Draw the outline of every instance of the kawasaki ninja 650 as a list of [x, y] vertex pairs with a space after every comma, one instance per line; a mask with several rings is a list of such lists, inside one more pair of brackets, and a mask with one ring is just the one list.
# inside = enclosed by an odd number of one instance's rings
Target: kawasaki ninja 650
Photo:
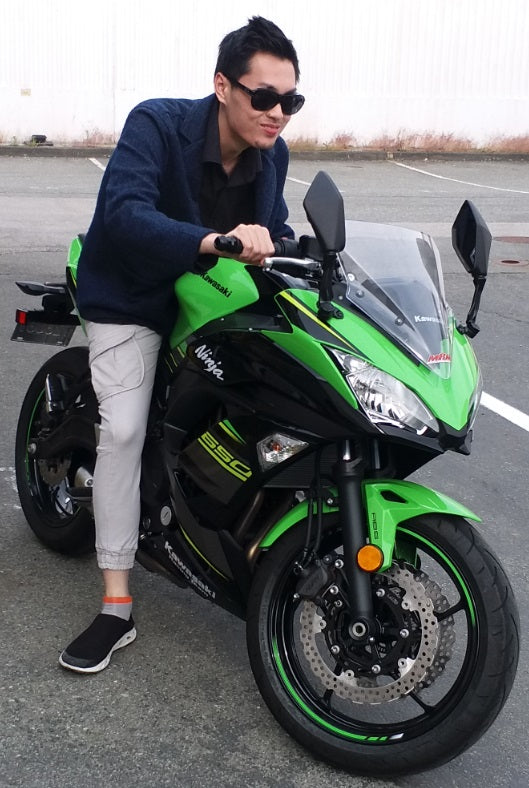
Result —
[[[326, 173], [318, 173], [303, 202], [315, 236], [284, 243], [262, 269], [221, 257], [208, 273], [183, 275], [174, 285], [181, 309], [175, 327], [161, 352], [143, 455], [138, 561], [246, 620], [250, 663], [263, 698], [281, 725], [313, 754], [354, 773], [392, 776], [433, 767], [453, 758], [477, 740], [496, 718], [511, 689], [518, 658], [517, 610], [511, 587], [498, 561], [475, 528], [476, 515], [446, 495], [405, 480], [408, 475], [447, 450], [468, 454], [480, 393], [480, 374], [469, 340], [477, 331], [475, 320], [486, 275], [491, 235], [473, 204], [465, 202], [453, 226], [454, 249], [475, 282], [475, 297], [466, 322], [459, 325], [445, 300], [438, 250], [428, 235], [396, 227], [344, 220], [343, 199]], [[22, 405], [16, 440], [16, 474], [22, 509], [37, 537], [55, 550], [73, 554], [93, 548], [91, 490], [98, 431], [97, 405], [91, 385], [86, 346], [59, 351], [37, 372]], [[71, 244], [66, 284], [17, 283], [26, 294], [43, 296], [43, 310], [18, 311], [14, 339], [67, 345], [79, 320], [75, 312], [76, 267], [83, 237]], [[236, 250], [237, 239], [220, 237], [219, 252]]]

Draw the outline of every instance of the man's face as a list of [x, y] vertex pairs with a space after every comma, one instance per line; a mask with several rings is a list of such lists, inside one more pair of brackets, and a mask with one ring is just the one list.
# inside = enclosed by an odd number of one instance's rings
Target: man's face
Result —
[[[267, 111], [255, 110], [251, 104], [251, 97], [240, 88], [230, 82], [225, 75], [217, 74], [215, 78], [215, 89], [221, 105], [220, 131], [221, 135], [221, 147], [226, 143], [241, 150], [247, 147], [268, 149], [272, 147], [291, 117], [284, 114], [279, 103]], [[266, 53], [258, 52], [250, 59], [250, 70], [239, 78], [239, 82], [249, 89], [268, 88], [282, 94], [295, 92], [296, 84], [294, 67], [291, 62]]]

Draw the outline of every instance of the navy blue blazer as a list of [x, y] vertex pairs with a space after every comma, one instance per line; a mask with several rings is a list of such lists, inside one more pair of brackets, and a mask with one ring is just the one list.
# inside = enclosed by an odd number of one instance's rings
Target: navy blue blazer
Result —
[[[203, 99], [154, 99], [141, 103], [131, 112], [103, 177], [92, 222], [87, 234], [78, 266], [77, 292], [79, 312], [83, 318], [96, 322], [144, 325], [164, 334], [171, 330], [176, 318], [176, 303], [173, 286], [175, 279], [184, 272], [196, 270], [199, 245], [204, 236], [216, 229], [202, 226], [199, 210], [199, 194], [202, 172], [202, 155], [209, 113], [216, 98], [212, 95]], [[283, 194], [288, 164], [288, 148], [280, 137], [271, 151], [261, 151], [262, 167], [255, 180], [255, 223], [268, 227], [273, 240], [283, 237], [293, 237], [293, 232], [286, 224], [288, 214]]]

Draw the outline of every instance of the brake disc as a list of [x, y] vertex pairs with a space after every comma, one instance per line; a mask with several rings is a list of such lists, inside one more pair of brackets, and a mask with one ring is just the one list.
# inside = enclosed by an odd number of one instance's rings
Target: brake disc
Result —
[[38, 464], [40, 476], [47, 485], [54, 486], [58, 485], [65, 479], [70, 468], [71, 462], [71, 458], [51, 459], [39, 459]]
[[381, 674], [373, 677], [355, 676], [353, 669], [346, 669], [337, 675], [334, 666], [336, 660], [329, 652], [329, 648], [322, 634], [328, 624], [319, 613], [316, 604], [310, 600], [305, 600], [301, 606], [300, 617], [300, 637], [304, 654], [311, 669], [326, 689], [332, 691], [341, 698], [358, 703], [380, 704], [403, 697], [414, 690], [422, 689], [430, 685], [444, 668], [450, 656], [454, 638], [450, 618], [439, 623], [434, 610], [448, 609], [448, 602], [443, 596], [439, 587], [422, 572], [413, 571], [394, 565], [383, 575], [404, 592], [401, 603], [402, 608], [416, 614], [420, 623], [421, 638], [415, 657], [400, 658], [396, 666], [399, 676]]
[[[419, 689], [424, 689], [431, 685], [440, 675], [444, 670], [452, 655], [455, 640], [454, 621], [452, 616], [438, 620], [439, 634], [439, 641], [436, 653], [432, 663], [427, 670], [426, 675], [420, 683]], [[421, 581], [428, 595], [432, 601], [437, 614], [445, 612], [450, 606], [448, 599], [442, 593], [440, 586], [421, 572]]]

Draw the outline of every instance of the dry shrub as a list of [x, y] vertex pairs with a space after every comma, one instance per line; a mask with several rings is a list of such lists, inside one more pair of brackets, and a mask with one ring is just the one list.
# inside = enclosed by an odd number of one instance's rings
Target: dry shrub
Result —
[[520, 154], [529, 154], [529, 133], [528, 135], [510, 136], [511, 137], [501, 136], [491, 139], [487, 144], [483, 146], [483, 150], [487, 152]]
[[288, 147], [291, 152], [299, 152], [316, 151], [321, 150], [322, 146], [316, 138], [297, 136], [299, 137], [289, 138], [287, 140]]
[[417, 151], [440, 152], [466, 152], [475, 148], [475, 144], [470, 139], [458, 137], [449, 133], [445, 133], [437, 134], [430, 132], [415, 134], [408, 132], [400, 132], [394, 137], [387, 135], [383, 135], [369, 141], [364, 147], [371, 149], [379, 149], [391, 151]]
[[510, 136], [499, 136], [491, 139], [485, 143], [479, 144], [467, 137], [460, 137], [450, 133], [436, 133], [432, 132], [414, 133], [402, 130], [395, 135], [384, 134], [371, 139], [360, 144], [352, 133], [342, 132], [336, 134], [329, 141], [321, 143], [316, 138], [304, 137], [297, 137], [288, 141], [290, 150], [296, 152], [302, 152], [362, 150], [372, 150], [394, 152], [463, 153], [474, 152], [512, 154], [529, 154], [529, 135]]
[[84, 139], [80, 140], [71, 140], [68, 144], [77, 147], [104, 147], [113, 146], [116, 141], [114, 135], [105, 133], [97, 129], [93, 129], [91, 130], [86, 130]]
[[354, 136], [350, 133], [341, 132], [334, 135], [329, 142], [324, 144], [324, 149], [336, 151], [343, 150], [350, 150], [353, 148], [357, 147], [357, 142]]

